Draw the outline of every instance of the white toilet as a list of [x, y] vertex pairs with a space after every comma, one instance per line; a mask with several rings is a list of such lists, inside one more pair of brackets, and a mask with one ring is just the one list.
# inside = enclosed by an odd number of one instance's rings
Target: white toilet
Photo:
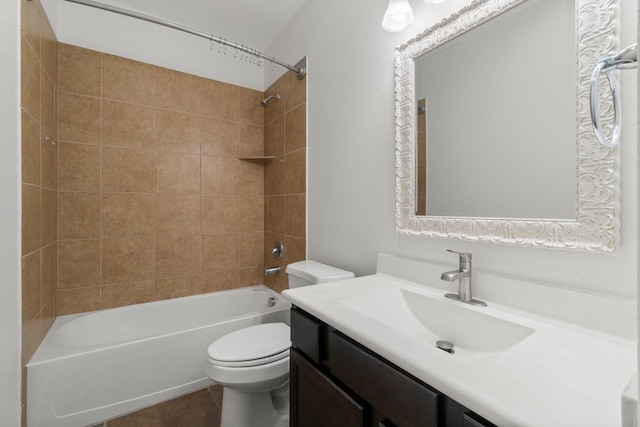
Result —
[[[287, 427], [289, 423], [289, 363], [290, 331], [289, 326], [283, 323], [267, 323], [244, 328], [230, 333], [214, 341], [207, 350], [207, 360], [206, 373], [214, 381], [223, 386], [223, 397], [221, 427]], [[291, 288], [353, 278], [354, 273], [312, 261], [306, 260], [287, 265], [286, 271], [289, 276], [289, 287]]]

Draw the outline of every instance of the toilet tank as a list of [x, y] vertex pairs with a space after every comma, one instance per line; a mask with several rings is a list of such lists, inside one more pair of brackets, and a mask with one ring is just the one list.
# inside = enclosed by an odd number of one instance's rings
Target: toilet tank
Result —
[[289, 288], [293, 288], [310, 285], [348, 279], [355, 277], [354, 273], [310, 260], [304, 260], [287, 265], [286, 272], [288, 274]]

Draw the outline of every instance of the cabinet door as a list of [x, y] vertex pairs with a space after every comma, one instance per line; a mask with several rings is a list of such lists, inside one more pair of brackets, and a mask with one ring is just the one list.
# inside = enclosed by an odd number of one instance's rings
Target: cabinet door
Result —
[[373, 427], [397, 427], [394, 423], [385, 416], [376, 410], [374, 408], [370, 426]]
[[364, 423], [364, 408], [317, 369], [300, 354], [295, 349], [291, 349], [291, 367], [290, 371], [291, 391], [291, 427], [362, 427]]

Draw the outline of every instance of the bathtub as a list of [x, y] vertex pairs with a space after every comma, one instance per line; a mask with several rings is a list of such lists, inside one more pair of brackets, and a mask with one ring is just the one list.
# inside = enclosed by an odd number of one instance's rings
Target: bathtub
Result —
[[267, 287], [256, 286], [99, 311], [58, 317], [27, 366], [27, 418], [29, 427], [82, 426], [91, 425], [201, 389], [214, 384], [205, 374], [206, 350], [212, 341], [234, 330], [252, 325], [273, 322], [289, 322], [289, 303]]

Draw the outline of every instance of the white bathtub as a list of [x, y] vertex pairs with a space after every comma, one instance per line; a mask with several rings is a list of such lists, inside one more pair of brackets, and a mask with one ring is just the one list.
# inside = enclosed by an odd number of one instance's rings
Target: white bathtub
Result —
[[[212, 341], [234, 330], [256, 324], [275, 322], [289, 323], [289, 303], [267, 287], [261, 285], [251, 287], [136, 305], [88, 313], [58, 317], [31, 360], [27, 365], [27, 414], [29, 427], [70, 427], [91, 425], [207, 387], [214, 383], [205, 375], [206, 349]], [[269, 308], [269, 298], [276, 298], [276, 304]]]

